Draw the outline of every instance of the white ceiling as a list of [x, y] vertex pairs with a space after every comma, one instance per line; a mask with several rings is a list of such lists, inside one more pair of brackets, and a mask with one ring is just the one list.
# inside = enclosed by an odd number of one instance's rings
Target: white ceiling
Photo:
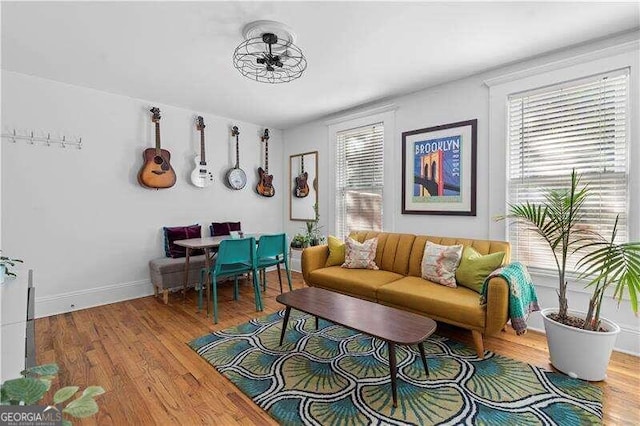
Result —
[[[2, 68], [72, 84], [154, 101], [282, 129], [365, 103], [431, 86], [560, 48], [640, 27], [639, 3], [542, 3], [326, 2], [30, 2], [12, 3], [2, 2]], [[241, 30], [246, 23], [261, 19], [278, 20], [292, 27], [308, 61], [308, 68], [302, 78], [290, 83], [273, 85], [255, 82], [241, 76], [232, 64], [232, 52], [242, 40]]]

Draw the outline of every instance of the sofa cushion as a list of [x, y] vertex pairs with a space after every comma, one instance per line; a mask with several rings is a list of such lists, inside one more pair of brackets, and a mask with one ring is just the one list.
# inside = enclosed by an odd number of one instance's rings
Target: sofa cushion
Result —
[[505, 252], [498, 252], [485, 255], [481, 255], [472, 246], [465, 246], [461, 261], [455, 275], [456, 280], [459, 285], [469, 288], [479, 293], [481, 292], [484, 281], [489, 274], [502, 265]]
[[427, 241], [421, 264], [421, 277], [423, 278], [446, 286], [456, 288], [456, 283], [455, 274], [461, 259], [463, 250], [463, 245], [458, 245], [446, 246], [437, 244]]
[[345, 252], [346, 248], [345, 243], [338, 238], [334, 236], [329, 236], [327, 242], [328, 243], [329, 255], [325, 264], [326, 267], [333, 266], [339, 266], [343, 264], [345, 260]]
[[364, 269], [345, 269], [338, 266], [333, 266], [315, 270], [310, 273], [309, 277], [310, 285], [316, 286], [343, 293], [352, 295], [374, 301], [376, 300], [376, 290], [383, 285], [399, 279], [403, 277], [402, 275], [387, 271]]
[[476, 328], [484, 328], [485, 320], [485, 307], [480, 305], [480, 295], [472, 290], [464, 287], [451, 288], [416, 277], [406, 277], [381, 286], [377, 288], [377, 298], [380, 303], [396, 307], [406, 308], [412, 311], [422, 313], [436, 320], [444, 320], [449, 323]]
[[360, 242], [376, 237], [378, 238], [378, 243], [375, 261], [380, 269], [393, 272], [404, 275], [408, 275], [410, 256], [416, 236], [412, 234], [389, 233], [372, 231], [359, 231], [350, 233], [350, 237]]
[[377, 270], [379, 269], [374, 259], [376, 255], [376, 251], [378, 240], [377, 238], [372, 238], [361, 243], [348, 237], [345, 243], [346, 248], [345, 253], [345, 262], [341, 265], [343, 268], [354, 269], [368, 269]]

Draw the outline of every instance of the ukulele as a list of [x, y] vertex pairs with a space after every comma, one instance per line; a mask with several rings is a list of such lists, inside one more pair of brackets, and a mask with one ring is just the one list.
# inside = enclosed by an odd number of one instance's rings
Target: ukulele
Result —
[[262, 141], [265, 142], [265, 170], [260, 167], [258, 168], [259, 182], [255, 190], [261, 195], [265, 197], [273, 197], [275, 194], [275, 190], [273, 186], [273, 175], [268, 175], [268, 150], [269, 130], [265, 128], [264, 134], [261, 138]]
[[246, 184], [247, 180], [245, 172], [239, 167], [239, 131], [237, 126], [233, 126], [232, 131], [232, 136], [236, 136], [236, 163], [234, 168], [228, 170], [226, 174], [226, 179], [228, 184], [231, 189], [239, 190], [243, 188]]
[[304, 154], [301, 157], [301, 173], [295, 178], [296, 182], [296, 186], [294, 191], [294, 195], [298, 198], [302, 198], [306, 197], [309, 193], [309, 187], [307, 181], [308, 177], [308, 173], [304, 171]]
[[155, 125], [156, 134], [155, 141], [156, 148], [147, 148], [143, 153], [144, 164], [140, 170], [138, 176], [139, 183], [143, 186], [149, 188], [171, 188], [176, 182], [176, 176], [175, 172], [170, 164], [170, 160], [171, 154], [166, 149], [161, 149], [160, 140], [160, 110], [156, 107], [151, 108], [152, 117], [152, 121]]
[[198, 116], [196, 126], [200, 133], [200, 155], [195, 157], [194, 161], [195, 163], [195, 167], [191, 174], [191, 180], [194, 185], [201, 188], [209, 186], [214, 182], [213, 175], [207, 166], [205, 158], [205, 150], [204, 131], [205, 125], [202, 116]]

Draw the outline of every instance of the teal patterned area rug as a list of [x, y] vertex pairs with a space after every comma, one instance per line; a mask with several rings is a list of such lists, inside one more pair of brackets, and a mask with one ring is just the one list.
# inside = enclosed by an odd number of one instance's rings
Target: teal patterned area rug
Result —
[[397, 347], [398, 373], [398, 407], [393, 409], [386, 343], [323, 320], [316, 332], [314, 318], [292, 310], [284, 345], [279, 347], [283, 311], [229, 329], [215, 332], [193, 340], [189, 345], [281, 424], [338, 425], [384, 424], [395, 425], [413, 424], [420, 425], [442, 424], [577, 425], [602, 423], [602, 390], [591, 384], [491, 353], [483, 360], [478, 360], [474, 350], [458, 342], [434, 335], [424, 343], [430, 374], [426, 378], [417, 347]]

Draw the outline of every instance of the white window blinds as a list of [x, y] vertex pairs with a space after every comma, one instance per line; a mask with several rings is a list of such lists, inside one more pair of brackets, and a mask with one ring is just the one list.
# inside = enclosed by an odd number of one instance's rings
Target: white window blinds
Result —
[[[582, 175], [581, 184], [588, 184], [591, 191], [585, 206], [586, 214], [582, 224], [609, 237], [617, 214], [621, 215], [618, 227], [618, 240], [627, 241], [628, 171], [627, 111], [628, 107], [628, 69], [508, 97], [508, 115], [509, 147], [508, 168], [508, 203], [519, 204], [527, 201], [539, 203], [544, 201], [544, 188], [568, 188], [572, 168]], [[532, 233], [517, 226], [510, 226], [508, 234], [513, 247], [513, 258], [535, 268], [557, 270], [548, 245]], [[568, 265], [569, 271], [575, 271], [575, 262]]]
[[384, 128], [383, 123], [375, 124], [343, 131], [337, 133], [336, 150], [336, 233], [339, 238], [343, 239], [352, 230], [367, 230], [382, 231], [383, 162]]

